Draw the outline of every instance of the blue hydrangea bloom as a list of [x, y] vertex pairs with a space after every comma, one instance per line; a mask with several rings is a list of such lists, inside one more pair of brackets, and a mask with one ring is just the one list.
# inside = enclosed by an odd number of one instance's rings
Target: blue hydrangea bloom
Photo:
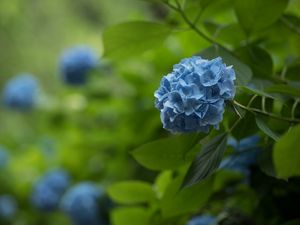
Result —
[[20, 110], [27, 110], [33, 108], [33, 107], [36, 103], [38, 91], [38, 85], [37, 81], [32, 75], [28, 74], [20, 74], [8, 81], [4, 88], [4, 92], [3, 96], [5, 105], [10, 108]]
[[43, 211], [52, 211], [57, 209], [61, 198], [67, 188], [69, 184], [69, 179], [70, 181], [69, 175], [63, 170], [52, 170], [54, 171], [50, 171], [43, 176], [36, 184], [33, 191], [32, 196], [32, 202], [35, 207]]
[[224, 168], [233, 170], [241, 172], [247, 176], [250, 174], [249, 167], [256, 164], [260, 152], [260, 148], [258, 146], [260, 140], [260, 136], [254, 135], [243, 139], [238, 142], [234, 139], [230, 138], [228, 142], [228, 145], [234, 148], [235, 152], [231, 155], [225, 158], [221, 163], [220, 168]]
[[102, 219], [100, 213], [100, 209], [98, 201], [103, 194], [104, 193], [102, 189], [97, 187], [94, 183], [84, 182], [73, 187], [67, 191], [63, 198], [61, 202], [61, 207], [64, 212], [69, 216], [72, 221], [74, 225], [87, 225], [85, 224], [94, 225], [102, 225]]
[[60, 71], [64, 82], [70, 85], [81, 85], [86, 83], [87, 79], [88, 73], [98, 65], [98, 58], [96, 54], [92, 48], [85, 46], [78, 46], [66, 50], [62, 54], [60, 60]]
[[0, 145], [0, 169], [5, 167], [7, 164], [9, 159], [9, 155], [7, 151], [2, 147]]
[[9, 219], [14, 217], [16, 213], [17, 209], [17, 202], [15, 198], [13, 196], [9, 195], [3, 195], [1, 196], [0, 197], [0, 218]]
[[188, 221], [187, 225], [212, 225], [216, 224], [216, 218], [208, 215], [200, 215], [202, 216], [197, 216]]
[[204, 132], [208, 132], [211, 126], [217, 128], [223, 117], [225, 100], [230, 100], [234, 98], [235, 92], [234, 79], [235, 81], [235, 73], [232, 66], [226, 66], [220, 57], [210, 60], [205, 60], [198, 56], [184, 59], [178, 64], [174, 65], [172, 72], [162, 78], [160, 86], [154, 95], [156, 99], [155, 107], [160, 110], [161, 119], [164, 128], [174, 133], [180, 133], [200, 131]]

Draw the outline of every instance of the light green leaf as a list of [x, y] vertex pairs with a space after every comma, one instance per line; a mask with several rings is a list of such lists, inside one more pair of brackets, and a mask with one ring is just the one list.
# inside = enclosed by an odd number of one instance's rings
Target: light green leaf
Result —
[[111, 219], [112, 225], [150, 225], [149, 218], [150, 220], [150, 215], [146, 208], [138, 207], [120, 207], [115, 209], [114, 209], [111, 214]]
[[169, 138], [160, 139], [143, 145], [132, 151], [132, 155], [140, 164], [149, 169], [156, 170], [161, 170], [174, 169], [187, 163], [192, 160], [192, 156], [189, 154], [191, 150], [201, 138], [199, 135], [180, 135], [176, 136], [173, 136]]
[[169, 184], [172, 180], [172, 171], [162, 171], [157, 177], [155, 183], [155, 190], [159, 198], [161, 198], [165, 192], [166, 189]]
[[295, 176], [300, 176], [300, 162], [299, 145], [300, 129], [300, 125], [297, 125], [279, 139], [277, 143], [275, 144], [273, 152], [273, 157], [276, 173], [279, 178], [283, 178], [286, 179]]
[[237, 85], [245, 85], [250, 81], [252, 76], [252, 72], [250, 68], [245, 64], [235, 57], [229, 52], [221, 48], [216, 46], [217, 47], [210, 47], [201, 52], [199, 55], [206, 59], [212, 59], [217, 57], [221, 57], [226, 64], [227, 66], [232, 65], [233, 65], [233, 69], [235, 70], [236, 76], [236, 81]]
[[103, 39], [105, 54], [108, 57], [117, 58], [128, 57], [132, 55], [140, 54], [147, 50], [155, 48], [161, 45], [169, 34], [170, 34], [171, 30], [168, 26], [161, 24], [152, 22], [140, 21], [134, 21], [132, 22], [128, 22], [115, 25], [106, 29], [103, 34]]
[[259, 127], [262, 132], [263, 130], [263, 132], [274, 140], [276, 141], [280, 138], [279, 137], [275, 132], [271, 130], [263, 120], [261, 117], [257, 116], [255, 118], [257, 126]]
[[186, 175], [182, 186], [187, 187], [195, 184], [201, 181], [211, 175], [218, 167], [222, 159], [225, 150], [227, 145], [226, 146], [227, 140], [227, 135], [228, 134], [224, 133], [215, 137], [202, 147], [202, 149], [198, 156], [196, 158], [191, 165]]
[[169, 184], [168, 188], [166, 190], [161, 202], [162, 213], [165, 218], [177, 216], [183, 214], [190, 212], [195, 212], [205, 205], [209, 199], [212, 193], [212, 179], [207, 179], [202, 182], [197, 184], [193, 186], [179, 191], [183, 178], [179, 177]]
[[123, 204], [130, 204], [137, 203], [150, 202], [154, 200], [155, 200], [155, 193], [151, 185], [145, 182], [139, 181], [123, 181], [125, 182], [121, 182], [114, 184], [108, 188], [108, 193], [111, 198], [118, 203]]
[[255, 31], [260, 31], [266, 28], [275, 22], [281, 15], [285, 9], [288, 3], [288, 0], [235, 0], [234, 9], [240, 24], [247, 34], [253, 33]]

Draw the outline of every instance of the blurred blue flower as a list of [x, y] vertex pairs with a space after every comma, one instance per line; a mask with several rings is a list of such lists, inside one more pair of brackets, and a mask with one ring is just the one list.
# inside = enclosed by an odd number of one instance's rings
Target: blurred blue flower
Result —
[[9, 219], [14, 217], [16, 213], [17, 209], [17, 202], [15, 198], [13, 196], [9, 195], [3, 195], [1, 196], [0, 197], [0, 218]]
[[32, 108], [36, 103], [38, 91], [38, 85], [37, 81], [32, 75], [28, 74], [20, 74], [8, 81], [4, 88], [4, 104], [8, 107], [13, 109], [24, 110], [28, 110]]
[[32, 202], [35, 207], [43, 211], [52, 211], [57, 209], [61, 198], [67, 188], [69, 184], [69, 179], [70, 181], [69, 175], [63, 170], [52, 170], [54, 171], [50, 171], [43, 176], [36, 184], [33, 191], [32, 196]]
[[260, 148], [258, 147], [260, 139], [260, 137], [256, 135], [254, 135], [243, 139], [238, 142], [235, 139], [231, 138], [228, 141], [228, 145], [234, 148], [234, 150], [235, 150], [233, 154], [225, 158], [221, 163], [220, 168], [230, 169], [232, 170], [241, 172], [247, 176], [251, 174], [250, 173], [249, 167], [256, 164], [260, 152]]
[[94, 225], [99, 225], [103, 223], [100, 213], [100, 209], [98, 201], [99, 199], [104, 193], [102, 189], [97, 187], [94, 183], [85, 182], [77, 185], [68, 190], [64, 196], [61, 202], [61, 208], [71, 219], [74, 225], [87, 225], [85, 224]]
[[216, 222], [216, 218], [208, 215], [204, 215], [200, 216], [197, 216], [188, 221], [187, 225], [214, 225]]
[[155, 106], [161, 111], [161, 119], [164, 128], [174, 133], [179, 132], [179, 133], [199, 131], [208, 132], [211, 126], [218, 128], [219, 124], [223, 118], [225, 100], [230, 100], [234, 98], [235, 92], [234, 82], [235, 78], [235, 73], [231, 66], [226, 66], [220, 57], [210, 60], [205, 60], [198, 56], [184, 59], [178, 64], [174, 65], [172, 72], [162, 78], [159, 89], [155, 91], [154, 95], [156, 99]]
[[0, 145], [0, 169], [6, 167], [7, 164], [9, 160], [9, 155], [7, 151], [2, 147]]
[[87, 79], [88, 73], [98, 65], [98, 58], [96, 54], [92, 48], [85, 46], [78, 46], [65, 50], [62, 54], [60, 60], [60, 71], [63, 79], [65, 83], [72, 85], [81, 85], [85, 83]]

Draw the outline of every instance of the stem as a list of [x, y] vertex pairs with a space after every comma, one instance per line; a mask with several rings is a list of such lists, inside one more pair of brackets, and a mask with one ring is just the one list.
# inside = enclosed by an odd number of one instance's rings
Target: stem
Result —
[[186, 15], [182, 9], [182, 8], [178, 0], [175, 0], [176, 6], [173, 5], [168, 2], [163, 1], [165, 2], [164, 3], [174, 10], [178, 12], [186, 23], [187, 23], [189, 27], [193, 30], [200, 36], [207, 41], [220, 47], [229, 52], [231, 52], [231, 50], [221, 44], [217, 42], [213, 39], [208, 36], [204, 33], [191, 21], [190, 20]]
[[295, 116], [295, 112], [298, 104], [300, 100], [298, 99], [296, 99], [292, 107], [291, 114], [291, 116], [294, 120]]
[[263, 115], [268, 116], [275, 119], [289, 122], [294, 123], [300, 123], [300, 119], [294, 118], [282, 117], [271, 113], [265, 112], [261, 110], [254, 108], [248, 107], [241, 104], [236, 101], [233, 101], [233, 105], [234, 104], [238, 106], [243, 109], [252, 113], [258, 113]]
[[247, 107], [250, 107], [253, 102], [258, 95], [254, 94], [256, 95], [253, 95], [249, 102], [248, 101]]
[[266, 100], [265, 96], [262, 96], [262, 102], [261, 100], [262, 106], [262, 111], [265, 112], [266, 112], [265, 103]]

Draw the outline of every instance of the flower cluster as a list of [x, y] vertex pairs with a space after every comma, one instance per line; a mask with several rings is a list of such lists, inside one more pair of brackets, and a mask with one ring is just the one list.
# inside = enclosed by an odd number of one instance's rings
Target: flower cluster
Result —
[[65, 83], [72, 85], [81, 85], [85, 83], [86, 83], [87, 77], [89, 72], [97, 66], [98, 62], [98, 58], [96, 54], [93, 50], [94, 49], [84, 46], [78, 46], [73, 48], [65, 50], [66, 51], [62, 53], [60, 60], [60, 71], [63, 79]]
[[0, 218], [7, 219], [13, 218], [15, 216], [17, 209], [17, 203], [14, 197], [10, 195], [4, 195], [0, 196]]
[[260, 153], [260, 149], [258, 146], [260, 140], [259, 136], [255, 135], [254, 135], [243, 139], [238, 142], [234, 139], [233, 138], [229, 139], [228, 144], [230, 146], [234, 148], [236, 154], [233, 154], [224, 159], [221, 163], [220, 168], [223, 168], [232, 170], [240, 172], [246, 175], [247, 176], [250, 174], [249, 167], [254, 165], [257, 163], [258, 157]]
[[32, 201], [34, 206], [39, 209], [43, 211], [52, 211], [56, 209], [59, 205], [60, 200], [62, 196], [67, 188], [69, 184], [69, 175], [63, 170], [52, 170], [54, 171], [50, 171], [43, 176], [36, 184], [32, 195]]
[[208, 215], [200, 215], [202, 216], [197, 216], [188, 221], [187, 225], [214, 225], [216, 222], [216, 218]]
[[72, 221], [74, 225], [87, 225], [85, 224], [94, 225], [98, 225], [102, 224], [102, 219], [100, 214], [100, 210], [98, 202], [100, 198], [104, 195], [104, 191], [96, 186], [92, 183], [87, 182], [83, 182], [73, 187], [66, 192], [62, 199], [61, 206], [62, 210], [69, 216]]
[[32, 75], [28, 74], [20, 74], [13, 78], [9, 81], [8, 82], [4, 88], [4, 104], [8, 107], [13, 109], [22, 110], [27, 110], [32, 108], [36, 103], [38, 91], [38, 84], [36, 80]]
[[164, 128], [174, 133], [179, 132], [179, 133], [200, 131], [205, 132], [209, 131], [210, 126], [217, 128], [223, 117], [225, 101], [233, 99], [235, 92], [234, 82], [235, 78], [235, 73], [232, 67], [225, 65], [220, 57], [210, 60], [205, 60], [198, 56], [184, 59], [178, 64], [174, 65], [172, 72], [162, 78], [160, 86], [154, 95], [156, 100], [155, 106], [160, 110], [162, 123]]

